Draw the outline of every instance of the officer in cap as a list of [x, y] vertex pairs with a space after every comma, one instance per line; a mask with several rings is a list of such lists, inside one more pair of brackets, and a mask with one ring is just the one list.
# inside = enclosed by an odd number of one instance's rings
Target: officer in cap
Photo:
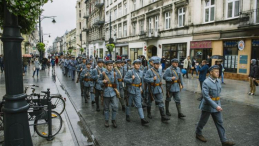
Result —
[[145, 125], [149, 123], [148, 121], [144, 119], [144, 115], [142, 106], [141, 101], [141, 95], [143, 84], [143, 72], [139, 69], [141, 64], [141, 61], [137, 59], [133, 62], [134, 68], [131, 70], [129, 70], [124, 78], [124, 82], [127, 83], [127, 89], [129, 94], [129, 98], [127, 100], [126, 115], [126, 119], [129, 123], [130, 121], [130, 106], [131, 108], [133, 101], [135, 104], [135, 105], [138, 109], [138, 113], [140, 117], [142, 126], [143, 125]]
[[173, 97], [176, 104], [177, 109], [178, 113], [178, 118], [182, 118], [186, 116], [181, 112], [181, 107], [180, 92], [183, 87], [183, 81], [180, 69], [178, 66], [179, 61], [177, 60], [179, 59], [172, 59], [171, 61], [172, 65], [166, 69], [165, 73], [164, 74], [163, 78], [166, 82], [166, 98], [165, 102], [166, 108], [166, 114], [167, 116], [171, 116], [171, 114], [169, 111], [169, 102], [170, 102], [172, 97]]
[[149, 117], [151, 117], [152, 119], [151, 113], [151, 109], [152, 101], [155, 100], [158, 105], [160, 111], [161, 119], [162, 122], [165, 122], [171, 119], [165, 115], [163, 99], [162, 79], [162, 72], [163, 71], [159, 70], [160, 62], [161, 59], [158, 57], [154, 57], [153, 60], [153, 67], [148, 70], [144, 78], [145, 82], [149, 84], [149, 90], [150, 94], [149, 95], [147, 107], [148, 111], [147, 110]]
[[78, 64], [76, 60], [75, 61], [75, 56], [72, 56], [72, 58], [69, 63], [70, 64], [70, 68], [68, 69], [70, 69], [70, 73], [72, 80], [73, 82], [75, 77], [75, 72], [77, 64]]
[[[94, 88], [95, 90], [95, 97], [96, 107], [96, 111], [98, 112], [100, 111], [99, 100], [100, 102], [100, 97], [104, 96], [103, 95], [103, 90], [104, 86], [102, 85], [97, 81], [96, 80]], [[104, 72], [106, 70], [103, 66], [104, 64], [104, 60], [101, 58], [100, 57], [97, 61], [97, 65], [96, 68], [93, 69], [93, 75], [98, 77], [98, 80], [101, 75], [103, 71]]]
[[80, 85], [81, 92], [81, 96], [83, 96], [83, 90], [84, 84], [83, 86], [83, 81], [81, 80], [80, 79], [80, 75], [83, 70], [86, 69], [86, 57], [82, 57], [82, 63], [78, 65], [77, 66], [77, 71], [78, 75], [77, 84], [78, 82], [80, 80]]
[[117, 112], [118, 108], [118, 102], [116, 98], [117, 97], [119, 96], [117, 92], [116, 93], [118, 82], [118, 81], [116, 78], [117, 75], [116, 74], [113, 70], [113, 61], [111, 60], [107, 60], [109, 61], [106, 61], [107, 68], [106, 69], [108, 70], [103, 71], [101, 75], [98, 80], [99, 84], [104, 86], [103, 100], [104, 108], [105, 123], [105, 127], [109, 127], [109, 116], [110, 118], [109, 110], [110, 105], [112, 108], [112, 123], [114, 128], [117, 128], [116, 119]]
[[89, 98], [89, 93], [90, 95], [91, 100], [92, 102], [92, 106], [95, 102], [94, 94], [93, 90], [94, 86], [94, 81], [97, 80], [98, 76], [97, 75], [93, 75], [93, 70], [91, 68], [91, 63], [89, 62], [86, 63], [86, 68], [82, 70], [82, 73], [81, 71], [80, 77], [81, 81], [83, 81], [84, 86], [84, 90], [82, 91], [84, 91], [83, 95], [85, 99], [85, 103], [87, 103], [87, 98]]
[[122, 98], [119, 99], [122, 107], [122, 111], [125, 111], [125, 107], [124, 96], [124, 92], [123, 77], [124, 77], [123, 74], [123, 67], [121, 66], [122, 64], [121, 65], [122, 61], [120, 60], [118, 60], [114, 63], [116, 63], [117, 67], [114, 68], [114, 71], [117, 73], [118, 87], [120, 93], [120, 97]]
[[223, 126], [222, 114], [221, 113], [223, 109], [222, 109], [220, 100], [221, 84], [220, 80], [218, 79], [219, 75], [219, 66], [215, 65], [209, 68], [210, 76], [206, 79], [205, 80], [202, 87], [202, 93], [203, 97], [200, 104], [199, 109], [201, 109], [202, 110], [199, 122], [196, 128], [196, 138], [199, 140], [203, 142], [204, 142], [208, 141], [205, 138], [202, 134], [202, 130], [203, 128], [206, 124], [210, 116], [211, 115], [215, 124], [217, 128], [218, 133], [223, 146], [230, 146], [235, 145], [235, 143], [228, 141], [225, 135], [225, 130]]

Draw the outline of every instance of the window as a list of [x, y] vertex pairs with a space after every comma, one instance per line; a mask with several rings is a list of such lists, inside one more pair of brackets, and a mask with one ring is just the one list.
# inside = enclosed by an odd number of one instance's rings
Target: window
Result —
[[117, 9], [115, 9], [114, 12], [114, 20], [117, 19]]
[[118, 8], [118, 17], [121, 17], [122, 15], [122, 8], [121, 4]]
[[107, 22], [108, 20], [109, 22], [109, 11], [106, 12], [106, 18], [105, 16]]
[[128, 14], [127, 13], [127, 3], [124, 3], [124, 15]]
[[239, 16], [240, 7], [239, 9], [240, 6], [239, 5], [239, 0], [227, 0], [227, 18], [235, 18]]
[[203, 21], [208, 22], [213, 22], [215, 18], [214, 14], [215, 10], [215, 0], [207, 0], [209, 1], [205, 1], [205, 14], [204, 12], [205, 16], [205, 20]]
[[259, 0], [255, 0], [255, 23], [259, 23]]
[[157, 32], [158, 28], [158, 16], [155, 16], [155, 29]]
[[110, 4], [112, 4], [112, 1], [114, 0], [110, 0]]
[[185, 7], [181, 7], [183, 8], [179, 8], [178, 11], [178, 25], [179, 27], [183, 27], [185, 24]]
[[149, 29], [150, 34], [152, 30], [152, 18], [149, 18], [149, 23], [148, 25]]
[[136, 10], [136, 0], [133, 0], [133, 11]]
[[107, 0], [106, 2], [107, 8], [109, 5], [109, 0]]
[[139, 22], [140, 26], [140, 32], [143, 33], [144, 33], [144, 20], [140, 20]]
[[121, 38], [122, 36], [122, 28], [121, 24], [119, 24], [118, 29], [118, 38]]
[[132, 35], [135, 36], [136, 34], [136, 22], [132, 23]]
[[79, 18], [81, 18], [81, 10], [79, 10]]
[[127, 23], [124, 23], [123, 28], [123, 36], [126, 37], [127, 37]]
[[114, 25], [113, 29], [114, 27], [114, 35], [117, 35], [117, 25]]
[[170, 29], [170, 24], [171, 26], [170, 22], [171, 24], [170, 12], [166, 12], [165, 15], [165, 29]]
[[79, 28], [81, 29], [81, 21], [79, 24]]
[[144, 0], [140, 0], [140, 6], [143, 7], [144, 5]]

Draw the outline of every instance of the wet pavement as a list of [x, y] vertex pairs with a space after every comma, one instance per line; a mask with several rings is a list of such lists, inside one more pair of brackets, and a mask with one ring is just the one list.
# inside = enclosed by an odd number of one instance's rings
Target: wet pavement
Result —
[[[63, 125], [61, 130], [60, 131], [55, 137], [53, 141], [48, 141], [45, 139], [37, 135], [32, 126], [30, 126], [30, 129], [33, 142], [33, 145], [38, 146], [80, 146], [91, 145], [94, 143], [88, 138], [87, 131], [84, 127], [84, 125], [72, 104], [67, 96], [68, 96], [65, 92], [60, 85], [58, 81], [56, 81], [54, 76], [52, 76], [52, 74], [51, 70], [40, 71], [39, 73], [39, 77], [38, 78], [36, 77], [32, 78], [32, 72], [33, 74], [32, 67], [27, 69], [29, 70], [28, 71], [24, 77], [24, 87], [30, 85], [37, 85], [41, 87], [37, 88], [36, 89], [35, 93], [40, 93], [40, 91], [46, 91], [48, 87], [50, 90], [51, 94], [60, 94], [64, 97], [66, 98], [66, 108], [62, 115], [61, 116], [63, 121]], [[2, 98], [5, 93], [5, 83], [4, 74], [0, 72], [0, 96], [1, 100]], [[29, 89], [27, 93], [31, 93], [31, 89]]]
[[[73, 104], [77, 111], [83, 119], [89, 131], [88, 131], [96, 141], [95, 145], [110, 146], [130, 146], [134, 145], [139, 146], [146, 146], [150, 145], [155, 146], [201, 146], [205, 145], [212, 146], [217, 146], [221, 145], [216, 128], [211, 117], [209, 120], [203, 131], [203, 135], [207, 138], [208, 142], [207, 143], [203, 143], [195, 139], [195, 130], [201, 111], [197, 108], [200, 102], [196, 100], [201, 95], [196, 93], [198, 83], [197, 79], [188, 80], [184, 79], [186, 89], [181, 92], [182, 108], [183, 113], [187, 116], [185, 119], [177, 119], [177, 112], [174, 101], [170, 103], [171, 119], [168, 123], [161, 123], [158, 107], [153, 104], [152, 109], [153, 118], [150, 122], [148, 126], [141, 126], [139, 117], [137, 113], [137, 109], [133, 108], [132, 107], [131, 122], [126, 122], [125, 118], [125, 114], [121, 109], [121, 105], [119, 108], [117, 119], [118, 128], [113, 128], [110, 121], [110, 127], [108, 128], [104, 127], [104, 117], [102, 112], [95, 112], [95, 106], [92, 106], [90, 102], [85, 104], [80, 94], [80, 89], [79, 84], [77, 84], [69, 78], [63, 76], [60, 69], [57, 69], [57, 78], [68, 93], [72, 104]], [[235, 142], [239, 146], [258, 146], [259, 140], [258, 138], [259, 134], [259, 108], [248, 102], [242, 102], [243, 99], [238, 102], [235, 101], [235, 98], [249, 98], [245, 100], [252, 98], [255, 99], [259, 96], [249, 97], [241, 92], [246, 91], [245, 86], [249, 86], [247, 82], [243, 82], [231, 80], [226, 80], [227, 86], [223, 85], [222, 102], [224, 126], [226, 130], [226, 134], [228, 139]], [[230, 82], [233, 82], [232, 85], [240, 85], [232, 87]], [[230, 101], [227, 97], [233, 98]]]

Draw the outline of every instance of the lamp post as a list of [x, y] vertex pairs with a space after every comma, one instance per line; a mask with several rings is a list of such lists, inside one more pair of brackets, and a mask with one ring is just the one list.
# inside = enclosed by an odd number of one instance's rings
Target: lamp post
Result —
[[[52, 19], [52, 23], [56, 24], [54, 23], [56, 23], [55, 17], [57, 16], [39, 16], [39, 39], [40, 41], [38, 42], [42, 43], [43, 41], [43, 36], [42, 38], [43, 35], [41, 33], [41, 21], [46, 18], [48, 18]], [[42, 60], [42, 56], [43, 58], [42, 53], [40, 50], [39, 54], [40, 52], [40, 60]]]
[[8, 11], [5, 0], [4, 3], [4, 17], [3, 34], [1, 39], [3, 43], [4, 48], [5, 72], [5, 77], [6, 93], [3, 98], [5, 101], [3, 109], [4, 115], [4, 146], [18, 145], [31, 146], [33, 145], [30, 133], [28, 119], [27, 110], [29, 109], [29, 105], [25, 99], [27, 96], [23, 91], [23, 80], [22, 62], [21, 43], [23, 39], [20, 32], [20, 28], [18, 24], [18, 17]]

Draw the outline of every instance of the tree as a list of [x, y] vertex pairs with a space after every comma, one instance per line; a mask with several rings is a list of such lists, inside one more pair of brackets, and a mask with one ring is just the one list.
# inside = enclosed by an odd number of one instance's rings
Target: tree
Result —
[[39, 43], [36, 45], [36, 49], [37, 48], [39, 52], [45, 52], [45, 44], [43, 43]]
[[115, 47], [115, 45], [113, 44], [107, 44], [106, 47], [110, 55], [110, 61], [112, 58], [112, 54], [111, 53]]
[[80, 48], [81, 55], [84, 51], [84, 48]]

